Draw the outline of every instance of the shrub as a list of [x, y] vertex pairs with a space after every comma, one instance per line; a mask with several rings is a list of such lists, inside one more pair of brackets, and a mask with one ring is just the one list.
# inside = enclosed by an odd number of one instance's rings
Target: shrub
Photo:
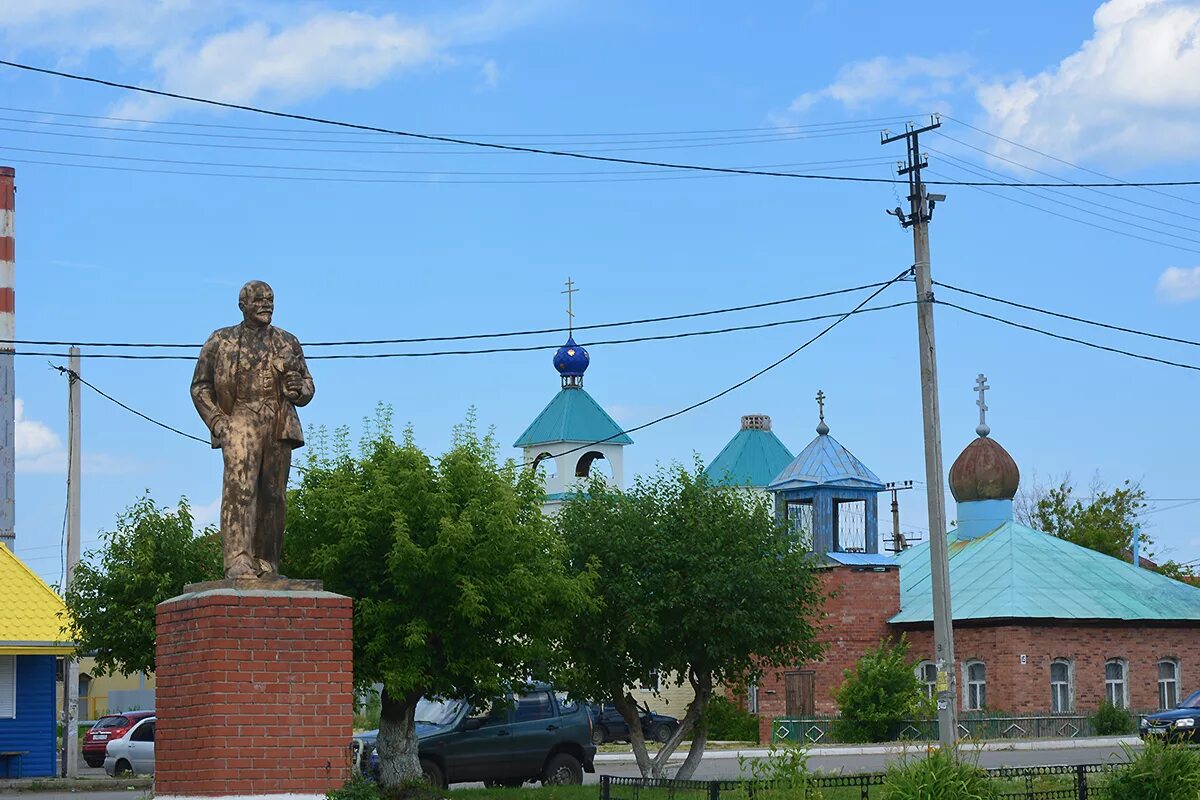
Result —
[[908, 758], [888, 768], [880, 796], [882, 800], [997, 800], [999, 793], [986, 772], [975, 764], [960, 760], [951, 750], [930, 750], [924, 758]]
[[1151, 739], [1147, 740], [1141, 752], [1135, 754], [1132, 748], [1124, 746], [1129, 763], [1115, 770], [1102, 789], [1100, 796], [1104, 800], [1179, 800], [1200, 797], [1200, 752], [1194, 751], [1179, 743], [1167, 743]]
[[714, 696], [708, 702], [705, 713], [708, 724], [709, 739], [716, 740], [746, 742], [759, 742], [759, 727], [758, 718], [722, 696]]
[[834, 694], [841, 715], [834, 725], [834, 735], [844, 742], [878, 742], [896, 738], [903, 722], [918, 716], [923, 702], [922, 686], [909, 659], [908, 643], [903, 637], [898, 641], [886, 640], [862, 655], [852, 670], [845, 670], [844, 681]]
[[326, 800], [443, 800], [445, 793], [431, 788], [428, 784], [419, 779], [406, 781], [395, 787], [385, 787], [359, 776], [353, 778], [341, 787], [327, 792], [325, 796]]
[[823, 800], [823, 793], [814, 783], [814, 774], [808, 770], [807, 762], [809, 755], [806, 749], [788, 746], [779, 747], [772, 745], [766, 758], [753, 760], [738, 754], [739, 772], [750, 776], [750, 781], [739, 782], [739, 795], [750, 800]]
[[1096, 713], [1091, 718], [1096, 734], [1102, 736], [1126, 734], [1134, 732], [1136, 726], [1133, 718], [1127, 710], [1116, 706], [1106, 700], [1101, 705]]
[[378, 785], [357, 775], [340, 788], [330, 790], [326, 795], [326, 800], [382, 800]]

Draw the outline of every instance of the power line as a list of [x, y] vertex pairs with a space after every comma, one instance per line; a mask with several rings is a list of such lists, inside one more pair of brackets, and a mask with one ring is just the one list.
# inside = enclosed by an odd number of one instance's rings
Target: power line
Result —
[[[840, 312], [795, 319], [713, 329], [588, 342], [588, 347], [669, 340], [763, 329], [841, 317], [847, 314], [857, 314], [887, 310], [917, 303], [913, 300], [866, 308], [857, 308], [850, 312]], [[358, 360], [478, 355], [523, 352], [556, 349], [562, 345], [556, 343], [467, 350], [450, 350], [409, 353], [344, 353], [306, 356], [307, 360]], [[196, 361], [196, 356], [174, 355], [149, 355], [125, 353], [81, 353], [80, 358], [129, 360], [176, 361]], [[33, 351], [17, 351], [15, 355], [24, 356], [64, 357], [64, 354]]]
[[968, 308], [943, 300], [934, 300], [937, 304], [956, 309], [965, 313], [987, 319], [1020, 329], [1037, 333], [1053, 338], [1120, 355], [1174, 367], [1196, 371], [1200, 371], [1200, 366], [1168, 360], [1102, 345], [1093, 342], [1048, 331]]
[[[574, 453], [631, 433], [637, 432], [684, 414], [714, 401], [746, 385], [789, 360], [823, 337], [852, 315], [864, 309], [867, 304], [890, 286], [912, 274], [912, 266], [907, 268], [877, 288], [850, 311], [844, 313], [822, 330], [785, 355], [746, 378], [708, 397], [676, 411], [669, 413], [637, 426], [619, 431], [606, 438], [585, 444], [551, 455], [551, 459]], [[525, 462], [524, 466], [531, 466], [536, 462]]]
[[1121, 181], [1113, 176], [1087, 168], [1016, 141], [972, 125], [962, 120], [943, 114], [947, 118], [965, 127], [988, 136], [1081, 171], [1113, 181], [1117, 181], [1126, 186], [1138, 186], [1159, 195], [1189, 203], [1200, 205], [1200, 201], [1194, 200], [1133, 183]]
[[[899, 114], [895, 116], [762, 127], [688, 130], [618, 132], [522, 133], [446, 133], [440, 135], [462, 137], [503, 138], [527, 138], [531, 136], [552, 136], [558, 138], [616, 136], [653, 136], [736, 133], [788, 130], [800, 130], [893, 122], [911, 117], [912, 115]], [[240, 130], [302, 133], [318, 130], [311, 128], [284, 128], [181, 121], [141, 119], [0, 106], [0, 111], [23, 113], [150, 125]], [[350, 136], [363, 136], [363, 131], [332, 131], [338, 134]]]
[[[853, 293], [863, 290], [883, 286], [886, 282], [877, 282], [776, 300], [676, 314], [584, 325], [575, 325], [570, 329], [574, 331], [594, 330], [666, 322], [760, 309]], [[303, 347], [351, 346], [368, 345], [404, 344], [503, 338], [568, 332], [568, 328], [557, 327], [474, 334], [381, 339], [302, 342]], [[162, 348], [183, 348], [198, 349], [201, 345], [197, 343], [112, 342], [98, 341], [89, 341], [0, 339], [0, 344], [95, 347]]]
[[[151, 95], [304, 122], [406, 137], [414, 139], [498, 150], [585, 160], [717, 173], [845, 182], [893, 184], [908, 182], [891, 179], [856, 176], [842, 176], [759, 170], [621, 158], [581, 152], [532, 147], [457, 137], [406, 131], [286, 112], [170, 92], [4, 60], [0, 60], [1, 65], [36, 73]], [[1106, 187], [1181, 186], [1200, 185], [1200, 180], [1065, 184], [1072, 187]], [[1056, 184], [998, 182], [942, 181], [927, 184], [971, 186], [1061, 186]]]
[[956, 292], [1034, 312], [1115, 331], [1137, 335], [1164, 341], [1200, 347], [1200, 341], [1189, 340], [1116, 325], [1053, 311], [981, 293], [958, 287], [939, 281], [934, 281], [936, 285]]
[[211, 446], [211, 441], [187, 433], [155, 419], [131, 407], [100, 389], [82, 378], [79, 374], [67, 368], [58, 365], [50, 364], [51, 368], [72, 379], [78, 381], [106, 399], [138, 417], [160, 427], [184, 437]]

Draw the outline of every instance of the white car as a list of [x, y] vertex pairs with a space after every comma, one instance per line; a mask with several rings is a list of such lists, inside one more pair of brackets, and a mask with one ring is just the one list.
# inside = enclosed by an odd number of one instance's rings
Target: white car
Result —
[[107, 744], [104, 768], [107, 774], [115, 777], [136, 774], [154, 774], [154, 745], [156, 717], [149, 717], [141, 720], [119, 739], [112, 740]]

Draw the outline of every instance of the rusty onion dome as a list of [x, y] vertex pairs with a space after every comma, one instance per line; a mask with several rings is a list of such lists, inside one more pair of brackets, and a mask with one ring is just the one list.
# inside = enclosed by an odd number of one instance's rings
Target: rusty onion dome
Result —
[[981, 436], [969, 444], [956, 459], [949, 472], [949, 480], [952, 493], [956, 501], [961, 502], [984, 500], [1010, 500], [1014, 498], [1019, 484], [1019, 470], [1014, 460], [1002, 446], [990, 438]]

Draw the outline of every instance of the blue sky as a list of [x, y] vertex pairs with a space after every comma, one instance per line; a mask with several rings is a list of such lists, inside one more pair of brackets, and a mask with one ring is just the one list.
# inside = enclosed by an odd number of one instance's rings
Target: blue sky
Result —
[[[251, 3], [78, 0], [24, 3], [0, 20], [4, 57], [175, 91], [370, 124], [643, 158], [725, 166], [804, 164], [795, 170], [887, 178], [903, 146], [880, 147], [878, 130], [940, 111], [954, 118], [925, 143], [936, 178], [1038, 177], [1029, 167], [1076, 180], [1096, 177], [972, 129], [968, 124], [1098, 172], [1130, 179], [1198, 178], [1200, 2], [1009, 2], [1002, 13], [975, 3], [929, 3], [912, 35], [894, 3], [657, 3], [560, 1]], [[277, 291], [276, 323], [308, 341], [456, 334], [556, 326], [564, 321], [562, 281], [577, 281], [576, 321], [586, 324], [778, 299], [887, 279], [912, 262], [911, 238], [883, 210], [897, 205], [898, 187], [780, 179], [630, 171], [618, 166], [387, 140], [172, 102], [3, 69], [1, 125], [0, 162], [17, 166], [17, 336], [30, 339], [200, 342], [213, 328], [237, 321], [236, 289], [249, 278], [267, 279]], [[1012, 452], [1027, 479], [1141, 480], [1152, 498], [1197, 498], [1196, 373], [1084, 348], [937, 308], [946, 467], [975, 434], [974, 376], [987, 372], [992, 435]], [[948, 187], [931, 229], [935, 277], [953, 284], [1057, 310], [1195, 340], [1200, 303], [1200, 193], [1195, 189], [1040, 192]], [[736, 431], [741, 413], [767, 413], [793, 452], [813, 437], [816, 389], [824, 389], [832, 433], [885, 480], [923, 479], [915, 311], [909, 306], [854, 318], [786, 364], [724, 399], [635, 435], [626, 471], [644, 472], [660, 461], [712, 458]], [[318, 394], [302, 416], [307, 427], [359, 426], [381, 400], [414, 425], [419, 443], [438, 452], [471, 405], [507, 446], [559, 388], [549, 360], [560, 336], [525, 339], [545, 351], [500, 355], [311, 363]], [[810, 324], [665, 342], [593, 347], [586, 387], [623, 425], [634, 426], [742, 380], [818, 330]], [[219, 456], [203, 446], [150, 426], [87, 391], [84, 396], [84, 547], [145, 489], [162, 503], [186, 495], [209, 521], [219, 500]], [[51, 582], [58, 580], [64, 496], [65, 382], [39, 357], [19, 357], [18, 553]], [[86, 379], [174, 427], [204, 434], [188, 396], [188, 363], [86, 361]], [[1200, 365], [1196, 348], [1086, 328], [942, 291], [938, 297], [1111, 346]], [[1195, 505], [1160, 502], [1146, 520], [1163, 553], [1183, 561], [1200, 557]], [[795, 318], [849, 309], [859, 296], [623, 331], [624, 336]], [[926, 526], [922, 489], [903, 497], [904, 528]], [[880, 303], [912, 299], [911, 283], [890, 288]], [[287, 132], [187, 126], [176, 123], [291, 129]], [[324, 181], [263, 179], [262, 175], [322, 177]], [[129, 167], [203, 173], [187, 175], [129, 171]], [[62, 114], [140, 119], [121, 123]]]

